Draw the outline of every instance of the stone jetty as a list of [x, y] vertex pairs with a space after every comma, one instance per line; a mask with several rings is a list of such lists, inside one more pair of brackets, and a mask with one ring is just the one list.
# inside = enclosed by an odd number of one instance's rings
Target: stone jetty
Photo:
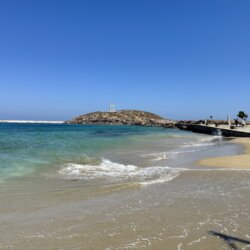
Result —
[[188, 124], [182, 123], [184, 124], [177, 124], [177, 126], [181, 129], [190, 131], [198, 133], [201, 133], [213, 135], [217, 135], [227, 137], [250, 137], [250, 129], [248, 126], [244, 127], [239, 127], [227, 125], [217, 125], [219, 124], [213, 125], [193, 124]]

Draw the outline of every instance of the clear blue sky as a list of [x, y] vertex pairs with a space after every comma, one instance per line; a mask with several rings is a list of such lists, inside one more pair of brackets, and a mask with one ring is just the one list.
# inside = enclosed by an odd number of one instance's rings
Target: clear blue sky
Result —
[[109, 104], [115, 104], [118, 109], [137, 109], [151, 111], [172, 119], [205, 118], [212, 114], [215, 118], [224, 118], [227, 113], [233, 114], [242, 109], [250, 114], [250, 1], [220, 0], [96, 0], [39, 0], [0, 0], [0, 119], [69, 119], [77, 115], [98, 110], [103, 111], [107, 109]]

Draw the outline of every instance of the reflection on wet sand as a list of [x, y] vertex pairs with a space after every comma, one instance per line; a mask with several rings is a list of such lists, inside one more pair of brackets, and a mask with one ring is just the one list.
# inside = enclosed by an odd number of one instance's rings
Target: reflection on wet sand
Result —
[[[244, 239], [249, 239], [249, 212], [250, 202], [249, 198], [250, 184], [249, 172], [241, 171], [197, 170], [183, 171], [179, 176], [169, 182], [147, 186], [140, 186], [125, 188], [119, 186], [115, 187], [107, 186], [107, 192], [95, 196], [82, 181], [57, 180], [47, 180], [46, 188], [36, 179], [36, 185], [30, 181], [23, 185], [23, 189], [14, 193], [16, 182], [10, 183], [0, 190], [1, 199], [8, 190], [12, 189], [11, 195], [0, 206], [1, 234], [0, 245], [2, 249], [45, 249], [70, 249], [137, 249], [141, 248], [150, 249], [229, 249], [226, 243], [206, 234], [212, 228], [214, 231]], [[67, 184], [67, 192], [62, 191]]]

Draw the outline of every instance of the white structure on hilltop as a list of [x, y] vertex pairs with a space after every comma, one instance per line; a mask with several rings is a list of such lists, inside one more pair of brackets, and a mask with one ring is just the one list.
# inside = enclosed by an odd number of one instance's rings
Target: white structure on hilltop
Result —
[[109, 105], [109, 112], [115, 112], [115, 105], [111, 104], [113, 105]]

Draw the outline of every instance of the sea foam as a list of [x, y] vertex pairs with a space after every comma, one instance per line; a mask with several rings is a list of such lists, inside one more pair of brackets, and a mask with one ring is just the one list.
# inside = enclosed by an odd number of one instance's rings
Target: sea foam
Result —
[[80, 164], [70, 163], [63, 165], [59, 172], [63, 176], [68, 179], [91, 179], [104, 178], [111, 182], [116, 181], [134, 181], [138, 182], [143, 185], [147, 185], [165, 182], [173, 179], [177, 177], [182, 169], [175, 169], [164, 166], [140, 167], [133, 165], [126, 165], [118, 163], [113, 162], [107, 159], [103, 159], [99, 165]]
[[152, 157], [151, 161], [160, 161], [164, 160], [177, 158], [188, 153], [193, 153], [203, 149], [209, 147], [216, 145], [216, 144], [220, 138], [221, 137], [215, 136], [217, 137], [210, 137], [200, 138], [197, 140], [192, 141], [190, 142], [186, 142], [182, 144], [181, 144], [175, 149], [169, 151], [153, 153], [142, 155], [140, 156], [144, 157], [148, 157], [146, 156]]
[[217, 136], [212, 136], [214, 137], [208, 136], [210, 137], [201, 138], [196, 141], [191, 142], [187, 143], [185, 143], [182, 145], [180, 146], [183, 148], [189, 148], [204, 147], [211, 146], [215, 145], [217, 140], [221, 139], [221, 137]]

